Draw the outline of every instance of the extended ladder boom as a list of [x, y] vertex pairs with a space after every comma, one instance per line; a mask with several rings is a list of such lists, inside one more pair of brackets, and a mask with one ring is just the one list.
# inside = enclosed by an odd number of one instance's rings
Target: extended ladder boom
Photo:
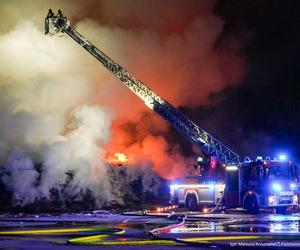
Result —
[[56, 16], [50, 9], [45, 21], [45, 33], [51, 35], [64, 33], [68, 35], [91, 54], [118, 78], [122, 81], [124, 85], [130, 89], [134, 93], [143, 100], [148, 107], [156, 112], [169, 123], [179, 132], [187, 138], [192, 143], [198, 146], [201, 150], [210, 155], [214, 155], [221, 162], [239, 163], [239, 156], [229, 148], [220, 142], [204, 130], [202, 129], [170, 104], [155, 93], [140, 81], [136, 79], [125, 69], [114, 61], [101, 51], [94, 45], [82, 36], [81, 34], [71, 27], [67, 18], [63, 16], [60, 10]]

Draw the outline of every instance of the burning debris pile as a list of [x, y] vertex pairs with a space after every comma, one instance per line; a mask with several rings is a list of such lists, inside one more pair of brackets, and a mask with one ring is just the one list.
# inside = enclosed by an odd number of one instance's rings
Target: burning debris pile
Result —
[[[244, 64], [240, 54], [241, 47], [238, 38], [222, 37], [223, 21], [213, 13], [215, 1], [135, 1], [131, 0], [121, 1], [62, 1], [54, 0], [48, 7], [48, 1], [41, 1], [40, 5], [30, 0], [25, 3], [13, 0], [1, 4], [0, 15], [8, 25], [0, 27], [0, 164], [1, 202], [21, 206], [38, 202], [52, 202], [58, 206], [71, 206], [76, 201], [87, 201], [96, 207], [100, 207], [114, 203], [127, 204], [129, 200], [139, 200], [143, 196], [155, 196], [163, 183], [162, 178], [172, 178], [183, 174], [187, 160], [182, 154], [178, 145], [169, 142], [165, 136], [169, 130], [168, 126], [152, 113], [115, 79], [69, 39], [44, 36], [42, 21], [48, 8], [64, 9], [81, 31], [106, 52], [151, 86], [158, 93], [177, 106], [197, 106], [206, 102], [209, 95], [222, 90], [226, 87], [238, 83], [244, 71]], [[126, 163], [130, 168], [110, 168], [108, 163]], [[232, 38], [235, 46], [227, 46]], [[136, 12], [127, 7], [132, 5], [136, 7]]]

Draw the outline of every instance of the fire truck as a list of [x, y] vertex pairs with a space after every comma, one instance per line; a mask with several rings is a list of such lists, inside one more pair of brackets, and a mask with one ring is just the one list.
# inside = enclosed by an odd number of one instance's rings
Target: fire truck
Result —
[[243, 162], [240, 161], [240, 156], [232, 150], [196, 124], [139, 80], [134, 77], [124, 68], [113, 60], [84, 37], [76, 30], [71, 26], [69, 20], [64, 16], [60, 10], [55, 15], [50, 9], [45, 21], [45, 34], [54, 35], [67, 35], [80, 45], [103, 65], [107, 69], [121, 81], [124, 85], [141, 99], [148, 107], [159, 115], [188, 140], [199, 148], [203, 152], [203, 156], [198, 158], [198, 164], [192, 167], [193, 170], [189, 176], [174, 181], [170, 186], [171, 199], [172, 203], [185, 205], [189, 209], [193, 210], [210, 206], [217, 206], [221, 204], [227, 208], [244, 207], [249, 213], [257, 213], [260, 208], [268, 207], [283, 211], [292, 206], [298, 206], [299, 182], [297, 168], [293, 163], [281, 158], [279, 160], [259, 157], [252, 161], [247, 156]]
[[187, 206], [186, 207], [191, 210], [197, 210], [210, 207], [215, 207], [221, 205], [227, 208], [243, 207], [249, 213], [254, 214], [258, 213], [260, 208], [273, 208], [280, 213], [285, 213], [288, 208], [298, 208], [299, 183], [297, 166], [290, 161], [275, 159], [258, 157], [254, 160], [250, 160], [247, 156], [243, 163], [233, 164], [223, 164], [211, 174], [211, 167], [207, 168], [209, 172], [202, 172], [202, 174], [188, 176], [185, 178], [176, 180], [170, 185], [171, 203]]

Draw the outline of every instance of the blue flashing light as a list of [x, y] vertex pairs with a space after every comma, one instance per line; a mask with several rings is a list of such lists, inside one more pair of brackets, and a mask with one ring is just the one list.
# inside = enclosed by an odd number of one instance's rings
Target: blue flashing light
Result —
[[286, 161], [287, 159], [287, 155], [283, 154], [280, 154], [279, 156], [279, 160], [282, 161]]
[[282, 191], [282, 186], [278, 183], [273, 183], [272, 188], [274, 191], [278, 192]]
[[291, 190], [295, 190], [296, 186], [296, 184], [295, 183], [291, 183], [290, 186], [290, 187]]
[[170, 188], [174, 190], [178, 189], [178, 185], [177, 184], [173, 184], [169, 186], [171, 187]]

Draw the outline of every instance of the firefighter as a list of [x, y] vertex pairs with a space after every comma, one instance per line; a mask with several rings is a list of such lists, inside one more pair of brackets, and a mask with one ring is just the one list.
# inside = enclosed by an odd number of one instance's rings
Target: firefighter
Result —
[[49, 32], [49, 19], [53, 17], [54, 17], [54, 13], [53, 13], [52, 9], [49, 9], [47, 16], [45, 20], [45, 34], [48, 34]]

